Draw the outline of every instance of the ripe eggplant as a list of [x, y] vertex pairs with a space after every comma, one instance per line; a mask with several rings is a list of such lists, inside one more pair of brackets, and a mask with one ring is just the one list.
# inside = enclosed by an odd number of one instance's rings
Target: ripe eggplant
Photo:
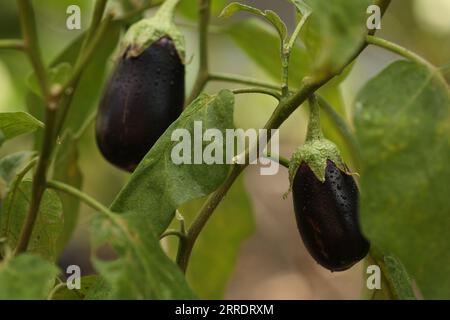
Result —
[[342, 271], [349, 268], [367, 255], [369, 248], [369, 243], [363, 235], [360, 228], [358, 216], [358, 189], [352, 176], [342, 171], [332, 161], [327, 160], [325, 172], [325, 181], [321, 182], [306, 163], [302, 162], [298, 168], [294, 178], [292, 188], [295, 214], [298, 228], [305, 245], [312, 256], [320, 265], [332, 271]]
[[121, 56], [109, 81], [101, 101], [96, 123], [96, 138], [99, 149], [105, 158], [113, 164], [125, 170], [132, 172], [147, 153], [172, 122], [176, 120], [183, 110], [185, 81], [185, 67], [171, 38], [164, 36], [153, 43], [136, 57], [127, 55], [127, 49]]

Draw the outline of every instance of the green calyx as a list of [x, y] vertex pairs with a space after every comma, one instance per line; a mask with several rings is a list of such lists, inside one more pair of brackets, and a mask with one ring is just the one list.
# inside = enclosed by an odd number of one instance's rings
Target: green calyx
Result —
[[310, 116], [305, 144], [299, 147], [292, 156], [289, 167], [289, 172], [290, 186], [291, 188], [296, 173], [300, 165], [303, 163], [307, 164], [316, 176], [321, 182], [325, 182], [325, 173], [328, 160], [332, 161], [338, 168], [344, 172], [347, 172], [346, 167], [342, 160], [339, 149], [337, 147], [334, 143], [324, 137], [320, 127], [320, 121], [319, 106], [315, 97], [314, 97], [309, 100], [310, 112]]
[[155, 42], [165, 36], [171, 38], [174, 43], [181, 61], [185, 62], [185, 43], [184, 36], [173, 22], [174, 11], [180, 0], [166, 0], [161, 6], [158, 11], [153, 17], [140, 20], [131, 26], [126, 33], [123, 40], [121, 51], [122, 53], [126, 51], [127, 58], [139, 56], [143, 51]]

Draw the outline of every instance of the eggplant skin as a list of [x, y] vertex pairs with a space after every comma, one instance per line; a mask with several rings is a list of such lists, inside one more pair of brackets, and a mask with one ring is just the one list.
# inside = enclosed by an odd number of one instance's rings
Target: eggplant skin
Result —
[[370, 245], [361, 232], [358, 215], [358, 190], [353, 177], [340, 170], [332, 161], [328, 160], [325, 175], [325, 179], [323, 183], [318, 179], [308, 165], [303, 162], [299, 167], [293, 180], [293, 199], [298, 229], [305, 245], [311, 255], [320, 265], [332, 271], [342, 271], [348, 269], [367, 255]]
[[120, 168], [132, 172], [155, 143], [170, 125], [176, 120], [183, 110], [185, 85], [185, 67], [181, 60], [171, 39], [167, 37], [163, 37], [149, 46], [143, 53], [136, 57], [126, 58], [126, 51], [120, 58], [110, 78], [101, 100], [96, 122], [96, 138], [98, 147], [105, 158], [110, 162]]

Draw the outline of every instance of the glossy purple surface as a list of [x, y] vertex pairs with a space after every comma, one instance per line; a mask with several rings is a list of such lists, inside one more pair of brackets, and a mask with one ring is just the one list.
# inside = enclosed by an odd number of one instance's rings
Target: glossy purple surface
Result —
[[293, 194], [294, 206], [298, 228], [305, 245], [312, 256], [320, 265], [332, 271], [342, 271], [349, 268], [366, 256], [369, 249], [369, 243], [362, 234], [359, 224], [358, 213], [358, 190], [353, 177], [343, 172], [335, 166], [333, 162], [328, 160], [324, 183], [318, 180], [307, 164], [303, 163], [299, 167], [293, 182]]
[[96, 122], [96, 138], [100, 151], [106, 159], [115, 165], [127, 171], [133, 171], [138, 164], [172, 122], [176, 120], [183, 110], [184, 98], [184, 83], [185, 68], [177, 52], [173, 42], [170, 38], [164, 37], [154, 43], [136, 58], [125, 58], [126, 54], [120, 58], [103, 94]]

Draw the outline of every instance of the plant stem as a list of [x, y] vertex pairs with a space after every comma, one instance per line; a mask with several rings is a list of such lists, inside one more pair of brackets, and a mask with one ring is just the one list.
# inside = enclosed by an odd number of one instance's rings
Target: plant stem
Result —
[[74, 92], [78, 86], [80, 80], [86, 67], [90, 61], [99, 43], [107, 31], [110, 24], [112, 20], [112, 15], [108, 15], [101, 24], [97, 33], [89, 44], [86, 48], [85, 52], [81, 52], [77, 63], [74, 71], [70, 79], [61, 87], [56, 95], [61, 98], [61, 112], [58, 124], [57, 130], [55, 131], [55, 135], [58, 135], [62, 129], [69, 113], [72, 101], [74, 96]]
[[80, 53], [81, 52], [83, 52], [88, 44], [89, 44], [92, 38], [96, 32], [96, 30], [100, 24], [102, 18], [106, 7], [107, 1], [108, 0], [97, 0], [94, 9], [89, 29], [83, 42]]
[[[11, 187], [10, 191], [11, 195], [8, 207], [3, 208], [6, 219], [5, 226], [6, 226], [5, 233], [9, 225], [9, 220], [11, 216], [11, 213], [12, 205], [15, 201], [16, 196], [18, 188], [20, 184], [25, 176], [36, 164], [39, 158], [35, 157], [16, 174], [13, 185]], [[7, 235], [3, 234], [2, 237]]]
[[52, 300], [54, 295], [62, 288], [68, 285], [64, 282], [62, 282], [60, 283], [55, 286], [54, 287], [50, 292], [47, 298], [47, 300]]
[[[208, 220], [241, 172], [245, 169], [246, 165], [235, 165], [231, 173], [219, 189], [212, 193], [206, 201], [188, 231], [186, 239], [179, 247], [177, 255], [177, 263], [182, 271], [185, 273], [187, 268], [190, 256], [196, 240]], [[264, 127], [271, 133], [271, 129], [278, 129], [283, 122], [305, 101], [318, 89], [341, 72], [345, 67], [356, 59], [362, 51], [366, 48], [367, 44], [363, 43], [360, 47], [342, 69], [319, 80], [309, 77], [305, 77], [302, 81], [300, 88], [295, 94], [281, 101]], [[383, 13], [390, 3], [390, 0], [379, 0]], [[270, 134], [267, 139], [270, 140], [271, 136]], [[247, 148], [247, 154], [250, 152]]]
[[130, 11], [126, 13], [121, 16], [114, 19], [114, 21], [117, 21], [121, 23], [126, 22], [141, 14], [147, 10], [155, 7], [161, 5], [161, 1], [149, 1], [151, 2], [145, 4], [140, 7]]
[[279, 85], [275, 84], [273, 84], [249, 77], [241, 76], [241, 75], [222, 73], [210, 73], [209, 76], [209, 80], [212, 81], [216, 81], [229, 82], [238, 84], [258, 86], [258, 87], [276, 90], [280, 91], [279, 90], [281, 89]]
[[325, 112], [329, 117], [333, 123], [344, 139], [351, 151], [353, 159], [352, 159], [356, 168], [360, 168], [360, 161], [361, 163], [358, 145], [352, 130], [348, 124], [324, 98], [318, 95], [317, 96], [317, 100], [320, 106]]
[[235, 89], [231, 91], [235, 94], [258, 93], [263, 94], [265, 94], [273, 97], [279, 101], [281, 100], [281, 96], [277, 91], [263, 88], [245, 88], [243, 89]]
[[193, 247], [198, 236], [212, 214], [241, 172], [245, 169], [246, 165], [235, 165], [230, 174], [222, 186], [212, 194], [211, 194], [202, 207], [199, 213], [186, 234], [185, 241], [180, 242], [180, 244], [176, 260], [181, 270], [185, 273]]
[[25, 44], [23, 40], [19, 39], [0, 39], [0, 49], [10, 49], [21, 50], [25, 50]]
[[18, 0], [19, 17], [24, 40], [24, 45], [29, 57], [31, 63], [36, 74], [41, 91], [47, 103], [49, 103], [50, 97], [50, 90], [49, 90], [47, 74], [43, 63], [36, 30], [35, 15], [30, 0]]
[[306, 141], [310, 141], [322, 139], [323, 135], [321, 127], [320, 116], [320, 108], [315, 97], [315, 95], [311, 95], [308, 99], [310, 112], [309, 116], [309, 120], [306, 138]]
[[49, 166], [54, 143], [53, 136], [55, 126], [57, 105], [56, 100], [51, 94], [48, 85], [47, 73], [43, 64], [36, 31], [36, 26], [34, 12], [30, 1], [26, 0], [18, 0], [19, 12], [21, 24], [26, 50], [38, 79], [44, 98], [46, 108], [45, 113], [45, 126], [43, 144], [36, 171], [33, 178], [33, 181], [30, 204], [26, 218], [20, 234], [17, 246], [15, 250], [15, 254], [21, 253], [27, 250], [30, 238], [38, 215], [40, 204], [45, 188], [47, 170]]
[[110, 216], [111, 214], [110, 210], [105, 206], [96, 200], [85, 193], [67, 184], [60, 182], [51, 180], [46, 183], [47, 188], [58, 190], [66, 193], [75, 197], [79, 199], [95, 210], [105, 214], [105, 215]]
[[81, 51], [78, 59], [75, 65], [74, 70], [70, 78], [60, 89], [58, 93], [63, 94], [69, 88], [72, 95], [75, 85], [78, 83], [83, 72], [90, 61], [99, 43], [102, 39], [109, 27], [113, 17], [112, 15], [107, 15], [96, 31], [95, 35], [91, 35], [92, 39], [86, 46], [85, 49]]
[[187, 100], [187, 105], [194, 101], [203, 90], [208, 81], [209, 77], [209, 66], [208, 43], [208, 36], [210, 17], [210, 8], [211, 0], [198, 0], [199, 24], [199, 65], [199, 69], [195, 83], [193, 88], [191, 94]]
[[281, 165], [287, 169], [289, 169], [289, 166], [290, 162], [288, 159], [276, 154], [272, 153], [268, 153], [265, 157], [273, 161], [277, 162]]
[[45, 115], [45, 128], [42, 148], [36, 171], [33, 177], [32, 194], [29, 208], [25, 223], [21, 231], [15, 253], [16, 255], [26, 251], [32, 234], [39, 210], [41, 200], [45, 189], [47, 171], [51, 161], [51, 157], [54, 144], [54, 133], [56, 121], [56, 108], [46, 108]]
[[368, 35], [366, 38], [366, 43], [374, 45], [380, 47], [397, 54], [407, 59], [434, 70], [437, 68], [425, 59], [413, 52], [399, 45], [378, 37]]
[[185, 236], [183, 233], [177, 230], [170, 229], [161, 234], [160, 239], [160, 240], [168, 236], [176, 236], [182, 241]]

